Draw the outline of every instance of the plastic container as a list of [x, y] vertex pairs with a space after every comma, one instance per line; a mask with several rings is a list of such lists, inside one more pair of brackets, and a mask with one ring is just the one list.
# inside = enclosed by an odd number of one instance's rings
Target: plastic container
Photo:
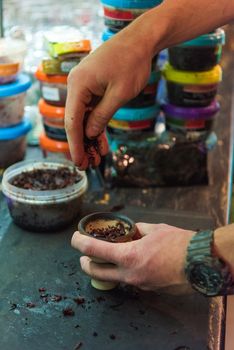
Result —
[[184, 132], [191, 131], [210, 131], [213, 125], [214, 118], [220, 109], [219, 102], [214, 101], [207, 107], [199, 107], [195, 108], [191, 107], [180, 107], [169, 104], [163, 105], [163, 109], [165, 113], [166, 121], [166, 125], [175, 131], [179, 129], [186, 131]]
[[158, 0], [150, 1], [128, 1], [106, 0], [102, 0], [104, 11], [104, 19], [105, 25], [115, 31], [121, 30], [134, 20], [136, 18], [145, 12], [149, 9], [163, 2]]
[[175, 70], [170, 64], [166, 64], [163, 70], [163, 74], [167, 82], [167, 86], [168, 98], [169, 103], [179, 106], [192, 107], [197, 107], [208, 106], [214, 99], [216, 95], [219, 82], [221, 82], [222, 78], [222, 70], [219, 65], [215, 66], [212, 70], [204, 72], [197, 72], [183, 71]]
[[54, 158], [58, 159], [58, 158], [71, 160], [69, 159], [71, 159], [69, 147], [68, 142], [58, 141], [50, 138], [45, 135], [43, 132], [40, 136], [39, 140], [42, 151], [44, 158]]
[[21, 227], [28, 230], [41, 232], [59, 230], [70, 224], [77, 216], [81, 210], [82, 198], [87, 188], [87, 178], [85, 173], [77, 171], [81, 176], [81, 181], [74, 184], [58, 190], [39, 191], [23, 189], [12, 185], [11, 183], [14, 177], [23, 172], [31, 171], [35, 169], [58, 169], [63, 167], [67, 167], [73, 171], [75, 166], [72, 162], [55, 160], [57, 161], [47, 160], [42, 161], [26, 161], [18, 163], [10, 167], [4, 172], [2, 184], [2, 190], [6, 199], [10, 213], [14, 222]]
[[56, 106], [64, 107], [66, 102], [67, 92], [67, 76], [61, 75], [47, 75], [42, 71], [42, 67], [40, 66], [36, 72], [35, 74], [36, 78], [40, 81], [40, 87], [42, 96], [45, 101], [49, 104]]
[[136, 133], [137, 131], [140, 132], [143, 130], [154, 130], [155, 123], [159, 113], [159, 105], [155, 105], [152, 107], [140, 108], [121, 108], [114, 114], [112, 119], [108, 122], [108, 130], [113, 134], [120, 134], [128, 132], [132, 132]]
[[45, 74], [50, 75], [68, 75], [73, 68], [78, 64], [79, 64], [82, 59], [83, 58], [70, 58], [62, 60], [58, 58], [59, 59], [48, 57], [50, 58], [44, 58], [42, 61], [42, 69]]
[[169, 62], [175, 69], [189, 71], [207, 71], [211, 69], [220, 62], [222, 51], [222, 47], [225, 43], [225, 32], [221, 29], [217, 29], [216, 31], [198, 37], [192, 40], [188, 41], [176, 46], [169, 48]]
[[142, 108], [152, 106], [154, 106], [156, 102], [156, 98], [158, 86], [161, 75], [162, 74], [158, 71], [154, 71], [153, 73], [152, 71], [150, 78], [146, 87], [133, 99], [128, 102], [124, 107], [127, 108]]
[[50, 138], [55, 140], [66, 141], [67, 141], [66, 131], [65, 130], [64, 123], [65, 109], [64, 107], [60, 107], [54, 106], [48, 104], [42, 99], [41, 98], [38, 105], [39, 109], [39, 110], [43, 118], [43, 123], [46, 135]]
[[2, 38], [0, 41], [0, 84], [10, 83], [16, 79], [18, 75], [21, 70], [26, 52], [27, 47], [25, 41], [6, 38]]
[[47, 48], [47, 50], [51, 57], [65, 59], [78, 57], [78, 58], [86, 56], [91, 50], [91, 44], [90, 40], [83, 38], [81, 31], [76, 28], [68, 26], [57, 26], [48, 31], [44, 33], [45, 44]]
[[26, 92], [29, 88], [31, 84], [30, 78], [25, 74], [20, 74], [16, 81], [10, 84], [0, 85], [0, 127], [5, 127], [18, 124], [22, 121], [24, 115], [24, 111]]
[[[160, 186], [184, 186], [208, 184], [207, 159], [207, 154], [210, 149], [210, 144], [209, 135], [205, 134], [203, 139], [197, 138], [192, 139], [181, 133], [173, 133], [166, 131], [160, 137], [152, 132], [131, 133], [127, 133], [117, 136], [109, 135], [111, 153], [106, 161], [105, 176], [107, 182], [110, 186], [125, 187], [138, 187], [142, 188]], [[213, 142], [212, 148], [215, 143]]]
[[4, 128], [0, 128], [0, 169], [4, 169], [13, 164], [23, 159], [25, 155], [26, 149], [26, 136], [31, 128], [31, 123], [26, 119], [16, 126], [12, 127]]

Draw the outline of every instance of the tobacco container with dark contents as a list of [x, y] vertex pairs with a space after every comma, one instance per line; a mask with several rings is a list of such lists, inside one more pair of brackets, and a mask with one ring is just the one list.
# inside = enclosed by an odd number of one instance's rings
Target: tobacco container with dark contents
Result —
[[8, 207], [13, 220], [16, 224], [27, 230], [40, 232], [60, 230], [70, 224], [77, 216], [81, 208], [82, 196], [85, 192], [87, 188], [87, 178], [85, 173], [80, 171], [74, 167], [73, 163], [63, 160], [46, 160], [34, 162], [30, 161], [20, 162], [8, 168], [3, 175], [2, 190], [7, 201]]

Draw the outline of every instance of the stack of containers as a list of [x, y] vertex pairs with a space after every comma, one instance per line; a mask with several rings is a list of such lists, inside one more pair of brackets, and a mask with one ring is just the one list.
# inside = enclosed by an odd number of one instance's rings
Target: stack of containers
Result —
[[148, 10], [160, 4], [163, 0], [101, 0], [103, 5], [104, 15], [104, 22], [107, 27], [112, 31], [116, 32], [124, 28], [136, 18], [144, 13]]
[[216, 134], [212, 131], [215, 118], [220, 109], [220, 105], [216, 100], [217, 88], [222, 79], [222, 70], [219, 64], [221, 57], [222, 50], [225, 40], [225, 33], [221, 28], [176, 46], [169, 48], [169, 62], [163, 67], [163, 74], [166, 81], [167, 91], [167, 101], [163, 104], [166, 126], [166, 134], [161, 136], [161, 140], [157, 149], [167, 148], [163, 158], [161, 156], [160, 165], [163, 170], [159, 171], [161, 182], [165, 184], [176, 185], [188, 185], [204, 183], [208, 181], [207, 172], [207, 152], [214, 147], [217, 141]]
[[83, 58], [89, 54], [91, 50], [91, 44], [89, 40], [85, 40], [75, 41], [74, 38], [68, 30], [64, 39], [59, 31], [45, 34], [45, 38], [47, 49], [49, 56], [42, 61], [35, 74], [40, 83], [41, 97], [38, 106], [43, 119], [44, 131], [40, 136], [40, 144], [44, 157], [60, 157], [70, 159], [70, 154], [64, 125], [65, 107], [67, 92], [67, 77], [72, 68], [78, 64], [81, 60]]
[[218, 29], [213, 32], [206, 34], [184, 43], [169, 49], [169, 62], [165, 66], [163, 72], [167, 85], [168, 103], [164, 104], [164, 108], [167, 128], [175, 132], [183, 133], [188, 136], [191, 132], [195, 132], [198, 139], [207, 137], [212, 128], [213, 122], [216, 115], [220, 108], [218, 102], [215, 101], [218, 85], [221, 81], [222, 77], [222, 70], [219, 64], [222, 51], [222, 46], [225, 41], [225, 34], [222, 29]]
[[26, 46], [25, 41], [8, 39], [0, 39], [0, 172], [14, 163], [23, 159], [26, 151], [26, 135], [31, 128], [31, 125], [24, 115], [24, 111], [26, 92], [29, 88], [31, 84], [30, 79], [26, 74], [21, 73], [24, 58], [26, 51]]
[[[154, 128], [158, 113], [159, 113], [159, 107], [156, 102], [157, 89], [161, 74], [159, 70], [157, 70], [157, 56], [152, 61], [151, 74], [147, 85], [138, 95], [115, 113], [107, 128], [109, 141], [113, 157], [114, 157], [119, 148], [123, 144], [127, 145], [133, 142], [139, 142], [139, 135], [141, 135], [142, 143], [154, 132]], [[117, 32], [133, 21], [137, 17], [152, 8], [161, 3], [161, 1], [155, 0], [148, 0], [144, 1], [140, 0], [102, 0], [104, 11], [104, 21], [106, 26], [108, 27], [104, 32], [102, 37], [103, 41], [107, 41]]]

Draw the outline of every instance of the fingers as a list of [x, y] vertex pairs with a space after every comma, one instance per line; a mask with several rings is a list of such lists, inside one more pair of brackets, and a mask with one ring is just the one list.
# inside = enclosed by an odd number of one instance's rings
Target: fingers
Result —
[[77, 72], [72, 72], [69, 76], [67, 90], [67, 97], [65, 111], [65, 125], [71, 156], [75, 164], [80, 168], [82, 164], [86, 164], [85, 157], [83, 142], [83, 125], [84, 115], [86, 111], [87, 105], [91, 102], [92, 95], [87, 88], [83, 87], [80, 83], [81, 79], [78, 80], [77, 76]]
[[139, 232], [141, 236], [142, 237], [152, 233], [156, 231], [157, 230], [157, 226], [161, 226], [160, 225], [144, 223], [137, 223], [136, 225]]
[[71, 244], [74, 248], [79, 250], [82, 253], [88, 256], [93, 256], [104, 260], [117, 265], [121, 263], [125, 259], [125, 255], [127, 255], [128, 245], [129, 243], [111, 243], [103, 241], [90, 237], [83, 235], [78, 232], [74, 232], [72, 239]]
[[89, 257], [85, 256], [84, 256], [80, 258], [80, 262], [82, 270], [87, 274], [93, 278], [100, 280], [109, 281], [120, 281], [120, 273], [118, 269], [115, 265], [109, 264], [97, 264], [93, 262], [92, 261]]
[[99, 151], [100, 155], [103, 156], [107, 154], [109, 150], [109, 147], [107, 137], [105, 132], [104, 132], [98, 137]]
[[109, 121], [117, 110], [124, 102], [124, 100], [116, 97], [116, 93], [114, 95], [110, 87], [110, 90], [106, 90], [104, 95], [101, 100], [93, 110], [90, 114], [87, 124], [86, 129], [86, 134], [88, 138], [92, 138], [97, 136], [98, 135], [103, 132]]

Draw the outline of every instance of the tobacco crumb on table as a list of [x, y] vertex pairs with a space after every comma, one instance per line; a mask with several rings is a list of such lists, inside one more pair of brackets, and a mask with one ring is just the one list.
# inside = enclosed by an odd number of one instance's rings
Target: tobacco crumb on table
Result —
[[11, 310], [15, 310], [17, 308], [17, 304], [15, 303], [11, 303], [10, 311]]
[[76, 329], [81, 327], [80, 326], [78, 323], [76, 326], [75, 324], [75, 327]]
[[44, 288], [40, 288], [37, 290], [41, 293], [42, 292], [46, 292], [46, 288], [42, 287]]
[[29, 302], [26, 304], [27, 309], [28, 308], [34, 308], [36, 306], [35, 303]]
[[67, 308], [63, 309], [63, 315], [66, 316], [74, 316], [75, 314], [75, 313], [72, 308]]
[[93, 332], [93, 336], [96, 337], [98, 336], [98, 333], [97, 332]]
[[60, 302], [62, 300], [62, 296], [60, 295], [55, 295], [51, 296], [51, 301], [58, 302]]
[[77, 344], [76, 345], [74, 349], [74, 350], [78, 350], [84, 345], [82, 344], [84, 343], [80, 342]]
[[115, 340], [116, 338], [117, 337], [113, 334], [112, 333], [109, 337], [111, 338], [109, 339]]
[[74, 301], [74, 303], [75, 301], [77, 305], [81, 305], [85, 303], [85, 298], [83, 297], [78, 297], [73, 299]]
[[106, 300], [104, 297], [100, 296], [96, 298], [96, 299], [98, 303], [102, 302]]

